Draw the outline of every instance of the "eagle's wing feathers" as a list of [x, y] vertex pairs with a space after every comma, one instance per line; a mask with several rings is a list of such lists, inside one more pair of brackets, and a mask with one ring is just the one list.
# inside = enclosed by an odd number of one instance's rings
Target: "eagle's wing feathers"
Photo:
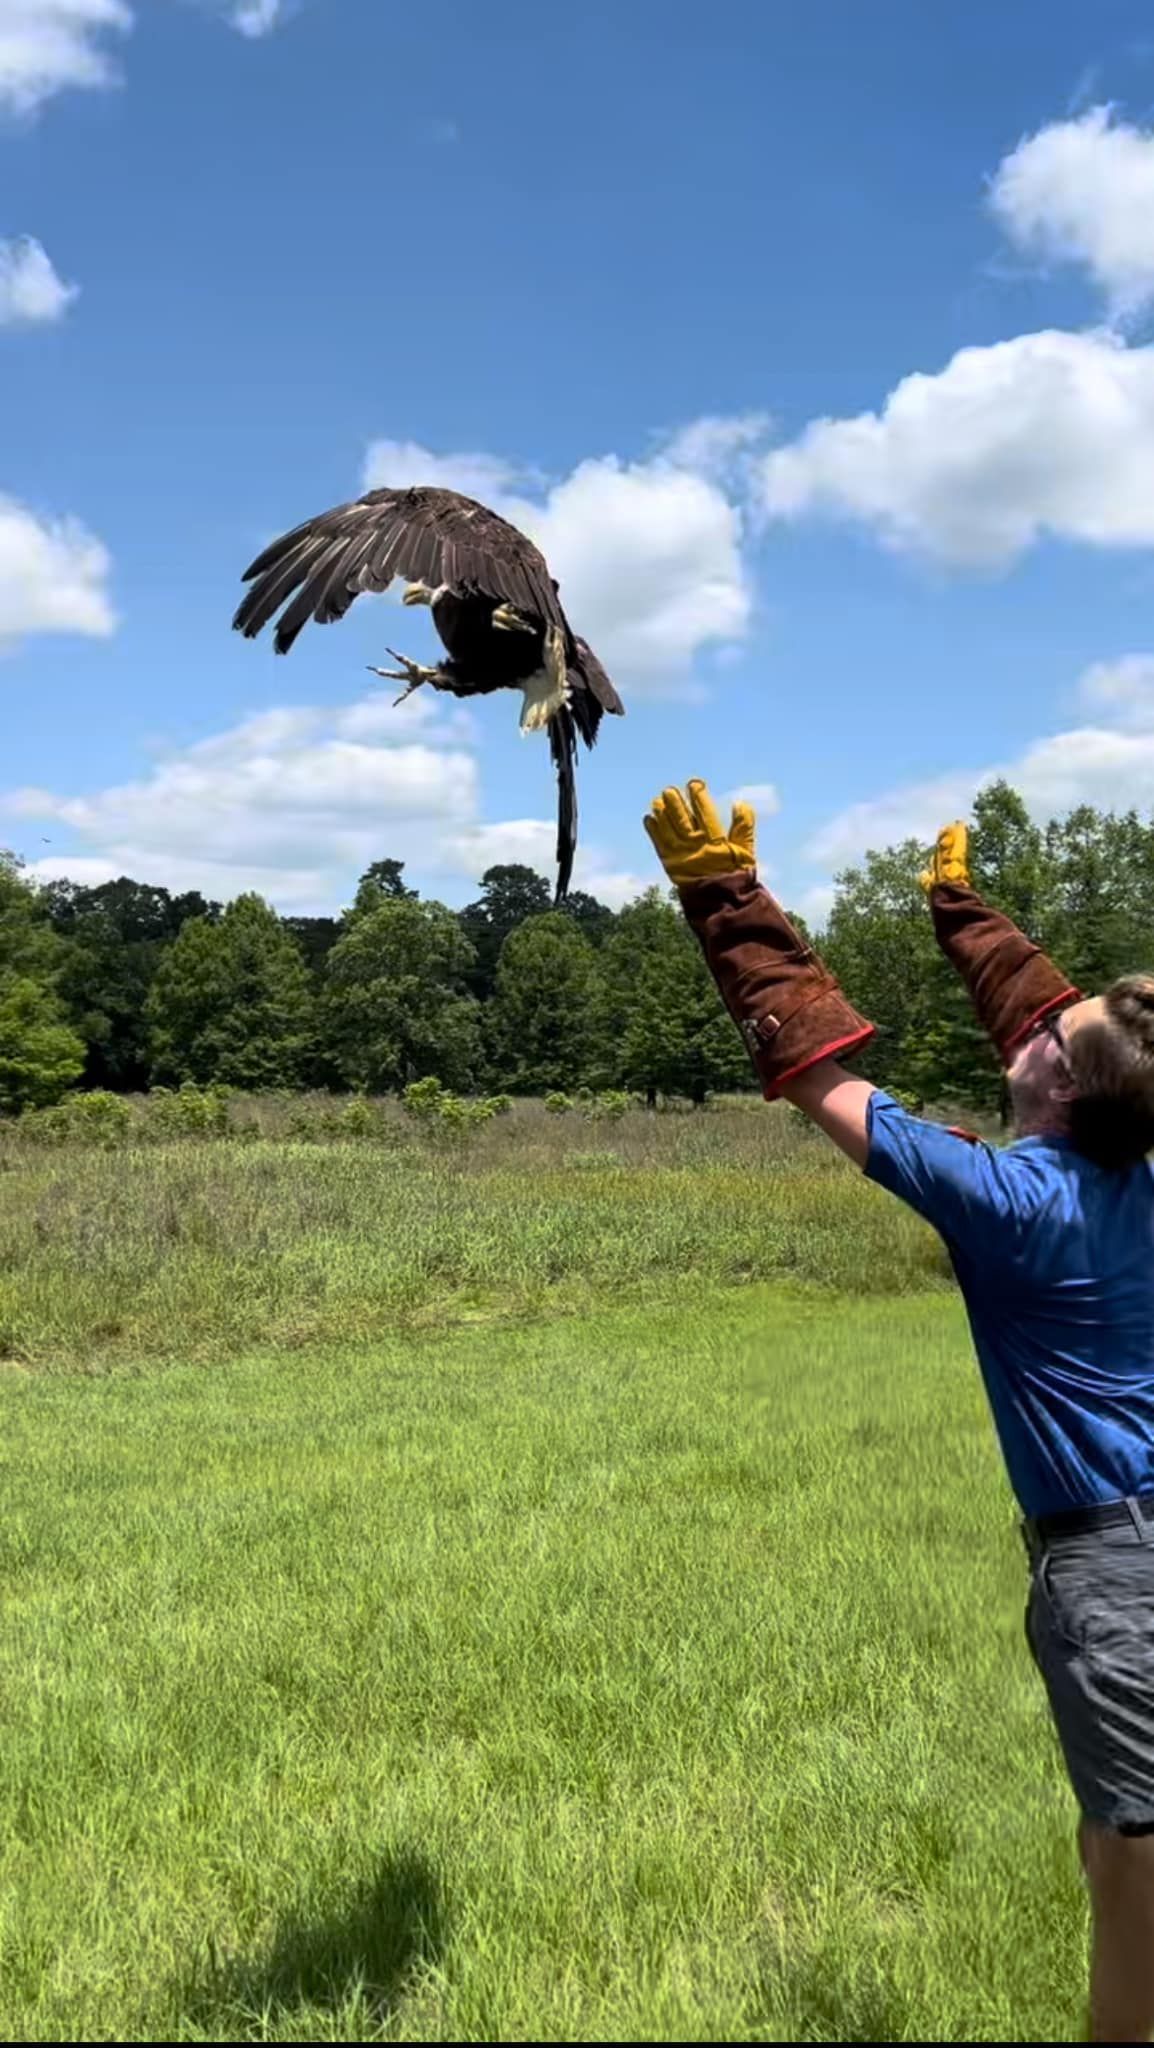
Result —
[[253, 638], [283, 606], [275, 637], [277, 652], [286, 653], [309, 618], [325, 624], [342, 617], [361, 591], [384, 592], [395, 578], [476, 590], [548, 625], [560, 625], [576, 650], [544, 558], [534, 544], [511, 523], [472, 500], [446, 489], [421, 486], [405, 489], [380, 489], [319, 515], [272, 543], [244, 574], [251, 586], [234, 619], [236, 629]]
[[586, 641], [578, 637], [575, 641], [575, 664], [602, 711], [623, 716], [624, 706], [606, 671]]

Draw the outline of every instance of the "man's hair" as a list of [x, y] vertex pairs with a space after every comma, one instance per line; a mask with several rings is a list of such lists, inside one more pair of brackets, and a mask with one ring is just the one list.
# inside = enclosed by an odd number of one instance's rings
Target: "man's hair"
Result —
[[1070, 1108], [1070, 1136], [1079, 1150], [1100, 1166], [1116, 1169], [1135, 1165], [1154, 1148], [1154, 974], [1135, 974], [1118, 979], [1104, 994], [1105, 1016], [1101, 1021], [1086, 1024], [1069, 1038], [1068, 1059], [1078, 1093]]

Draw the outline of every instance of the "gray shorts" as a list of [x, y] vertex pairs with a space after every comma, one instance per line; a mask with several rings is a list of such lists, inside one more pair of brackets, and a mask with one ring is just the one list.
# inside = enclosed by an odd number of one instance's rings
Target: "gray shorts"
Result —
[[1040, 1550], [1030, 1544], [1033, 1568], [1026, 1614], [1026, 1636], [1045, 1685], [1071, 1783], [1085, 1818], [1125, 1833], [1154, 1832], [1154, 1541], [1140, 1542], [1131, 1527], [1120, 1526], [1053, 1541]]

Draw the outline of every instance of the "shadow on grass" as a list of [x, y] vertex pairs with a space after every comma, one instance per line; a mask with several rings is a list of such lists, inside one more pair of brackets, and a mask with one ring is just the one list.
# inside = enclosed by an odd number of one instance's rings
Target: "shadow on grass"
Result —
[[808, 1951], [781, 1944], [763, 1958], [742, 2039], [815, 2042], [897, 2042], [925, 2037], [911, 2031], [911, 1991], [900, 1987], [882, 1944], [874, 1952], [839, 1953], [837, 1943], [826, 1942]]
[[210, 1954], [180, 1991], [181, 2012], [208, 2039], [308, 2038], [289, 2031], [294, 2016], [308, 2012], [337, 2014], [352, 2000], [375, 2025], [384, 2026], [396, 2011], [417, 1972], [438, 1962], [445, 1945], [445, 1908], [439, 1878], [421, 1853], [404, 1849], [385, 1858], [376, 1873], [355, 1891], [342, 1910], [315, 1919], [301, 1906], [284, 1914], [267, 1954], [251, 1959]]

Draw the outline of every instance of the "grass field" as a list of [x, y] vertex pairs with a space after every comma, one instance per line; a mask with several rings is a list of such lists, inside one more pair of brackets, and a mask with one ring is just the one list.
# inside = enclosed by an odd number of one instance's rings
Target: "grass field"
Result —
[[41, 1147], [0, 1135], [0, 1355], [43, 1371], [129, 1369], [163, 1360], [227, 1361], [243, 1348], [374, 1341], [397, 1331], [587, 1311], [593, 1302], [660, 1297], [711, 1282], [739, 1285], [765, 1279], [862, 1295], [949, 1286], [946, 1264], [934, 1237], [783, 1111], [744, 1104], [694, 1116], [630, 1114], [617, 1123], [553, 1117], [530, 1104], [465, 1139], [424, 1129], [391, 1105], [372, 1141], [316, 1141], [299, 1105], [288, 1112], [297, 1134], [285, 1137], [286, 1105], [274, 1101], [241, 1110], [240, 1136], [163, 1145]]
[[929, 1236], [779, 1116], [737, 1108], [699, 1119], [629, 1117], [609, 1132], [523, 1114], [450, 1157], [398, 1130], [395, 1148], [273, 1140], [101, 1151], [8, 1148], [0, 1181], [0, 1261], [6, 1358], [0, 1386], [0, 2039], [1039, 2040], [1079, 2035], [1085, 1919], [1067, 1793], [1022, 1633], [1023, 1563], [963, 1319]]

